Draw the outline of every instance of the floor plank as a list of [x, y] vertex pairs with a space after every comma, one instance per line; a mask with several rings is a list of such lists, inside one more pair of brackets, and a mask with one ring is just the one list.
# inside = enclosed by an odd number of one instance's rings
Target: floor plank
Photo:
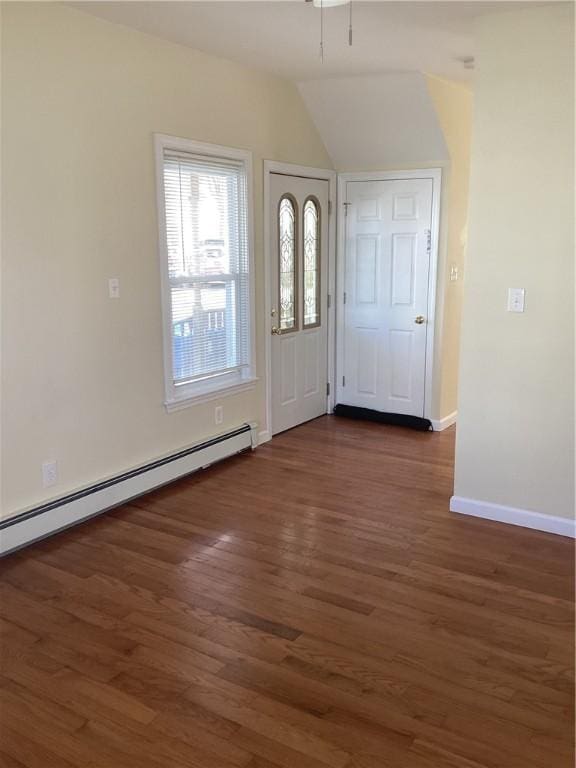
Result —
[[259, 448], [142, 497], [114, 511], [4, 559], [0, 564], [0, 765], [9, 768], [63, 767], [150, 768], [429, 768], [573, 768], [574, 759], [574, 550], [568, 539], [448, 513], [453, 474], [454, 428], [435, 434], [326, 417], [290, 431]]

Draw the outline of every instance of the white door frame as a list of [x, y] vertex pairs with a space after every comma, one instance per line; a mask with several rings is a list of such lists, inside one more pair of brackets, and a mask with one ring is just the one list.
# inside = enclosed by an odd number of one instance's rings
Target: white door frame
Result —
[[415, 179], [431, 179], [433, 184], [432, 200], [430, 267], [429, 271], [425, 375], [424, 417], [432, 421], [432, 408], [434, 361], [434, 347], [439, 238], [440, 207], [442, 172], [440, 168], [397, 171], [344, 173], [338, 174], [338, 236], [337, 265], [336, 338], [337, 342], [336, 355], [336, 371], [337, 381], [341, 380], [342, 373], [341, 362], [344, 358], [344, 309], [343, 292], [344, 286], [346, 219], [343, 204], [346, 200], [346, 184], [350, 181], [381, 181]]
[[328, 381], [330, 389], [326, 404], [326, 413], [334, 408], [335, 374], [335, 316], [336, 242], [336, 219], [335, 215], [336, 205], [337, 177], [336, 171], [273, 161], [264, 160], [264, 273], [265, 321], [264, 325], [265, 341], [265, 401], [266, 421], [265, 428], [260, 430], [258, 437], [259, 445], [271, 439], [272, 417], [272, 403], [271, 336], [269, 327], [272, 305], [270, 278], [270, 261], [272, 257], [270, 246], [270, 177], [271, 173], [329, 181], [328, 260], [328, 311], [327, 315], [328, 373]]

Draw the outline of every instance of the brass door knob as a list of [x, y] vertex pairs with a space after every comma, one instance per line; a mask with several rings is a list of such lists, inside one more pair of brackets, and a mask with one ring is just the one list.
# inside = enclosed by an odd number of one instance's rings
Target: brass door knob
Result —
[[272, 336], [273, 335], [281, 335], [281, 329], [275, 326], [274, 325], [271, 329]]
[[420, 315], [419, 315], [415, 318], [414, 322], [419, 325], [424, 323], [425, 321], [425, 320], [424, 316]]

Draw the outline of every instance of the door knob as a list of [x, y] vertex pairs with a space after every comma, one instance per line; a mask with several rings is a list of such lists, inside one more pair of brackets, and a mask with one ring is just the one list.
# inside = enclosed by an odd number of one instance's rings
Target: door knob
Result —
[[281, 335], [281, 329], [275, 326], [274, 325], [271, 329], [272, 336], [273, 335]]
[[419, 315], [415, 318], [414, 322], [419, 325], [424, 323], [425, 321], [425, 320], [424, 316], [420, 315]]

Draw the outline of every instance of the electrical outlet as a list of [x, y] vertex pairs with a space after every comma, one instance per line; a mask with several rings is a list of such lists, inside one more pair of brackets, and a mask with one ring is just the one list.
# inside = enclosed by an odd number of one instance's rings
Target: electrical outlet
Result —
[[42, 465], [42, 473], [43, 487], [50, 487], [56, 485], [58, 481], [58, 467], [56, 461], [45, 461]]
[[525, 289], [521, 288], [508, 288], [508, 295], [507, 312], [513, 312], [520, 313], [524, 312], [525, 296]]
[[120, 296], [120, 284], [118, 278], [111, 278], [108, 280], [109, 294], [109, 299], [118, 299]]
[[219, 425], [223, 423], [223, 407], [221, 406], [216, 406], [214, 410], [215, 424]]
[[449, 278], [451, 282], [456, 282], [459, 278], [459, 269], [457, 264], [451, 264]]

